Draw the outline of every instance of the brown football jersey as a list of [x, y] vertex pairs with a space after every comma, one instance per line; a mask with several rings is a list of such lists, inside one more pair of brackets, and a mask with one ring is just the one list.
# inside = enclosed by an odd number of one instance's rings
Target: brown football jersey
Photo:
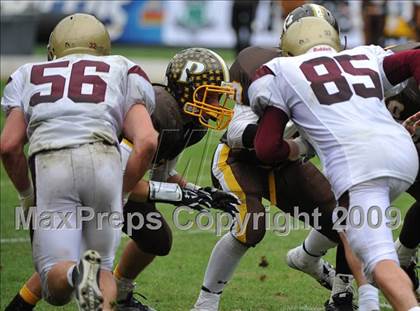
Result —
[[161, 85], [153, 85], [155, 93], [155, 98], [156, 106], [151, 118], [155, 129], [159, 132], [159, 143], [156, 158], [157, 163], [163, 160], [171, 160], [177, 156], [187, 147], [197, 143], [206, 135], [206, 128], [203, 128], [194, 118], [190, 117], [183, 113], [181, 108], [172, 95]]
[[[420, 92], [418, 88], [415, 80], [412, 78], [408, 80], [408, 84], [403, 91], [396, 95], [388, 98], [385, 101], [389, 111], [390, 111], [395, 119], [399, 121], [403, 121], [412, 115], [420, 110]], [[391, 47], [389, 49], [395, 52], [408, 50], [415, 49], [420, 49], [420, 42], [413, 42], [405, 44]]]
[[252, 82], [253, 75], [257, 69], [265, 63], [276, 57], [280, 57], [280, 50], [277, 48], [265, 48], [261, 47], [251, 46], [241, 51], [230, 68], [230, 79], [234, 84], [239, 94], [240, 103], [249, 106], [249, 102], [247, 94], [249, 86]]

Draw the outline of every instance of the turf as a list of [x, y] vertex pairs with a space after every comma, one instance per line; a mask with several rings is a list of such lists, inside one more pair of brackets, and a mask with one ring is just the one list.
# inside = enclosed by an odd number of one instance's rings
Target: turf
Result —
[[[129, 58], [164, 59], [168, 59], [172, 58], [175, 54], [185, 48], [181, 47], [156, 47], [150, 46], [128, 45], [118, 45], [116, 44], [112, 46], [112, 53], [114, 54], [123, 55]], [[234, 58], [234, 51], [231, 49], [226, 49], [217, 48], [212, 49], [217, 53], [226, 61], [232, 61]], [[46, 55], [46, 47], [39, 44], [35, 49], [34, 53], [38, 55]]]
[[[304, 230], [296, 230], [285, 236], [280, 236], [271, 229], [260, 244], [246, 255], [237, 270], [233, 279], [226, 288], [222, 300], [222, 310], [252, 311], [273, 310], [322, 310], [323, 303], [329, 297], [329, 292], [305, 275], [289, 269], [285, 263], [285, 257], [287, 250], [299, 244], [308, 232]], [[201, 231], [196, 228], [185, 232], [174, 228], [172, 220], [173, 206], [160, 204], [159, 208], [172, 226], [174, 238], [172, 251], [168, 256], [157, 259], [137, 280], [139, 292], [148, 297], [147, 303], [159, 310], [166, 311], [190, 310], [198, 294], [209, 255], [218, 238], [213, 230]], [[0, 263], [0, 309], [3, 309], [33, 271], [28, 231], [14, 229], [14, 207], [18, 205], [17, 196], [2, 166], [0, 173], [1, 195], [0, 222], [1, 226]], [[178, 172], [186, 172], [186, 176], [192, 181], [204, 185], [211, 184], [209, 175], [211, 156], [220, 134], [212, 132], [202, 142], [183, 153], [178, 166]], [[54, 308], [41, 301], [36, 310], [76, 310], [76, 306], [72, 304], [61, 308]], [[394, 204], [405, 210], [413, 200], [408, 195], [404, 195]], [[334, 262], [334, 250], [326, 255], [329, 262]], [[268, 267], [259, 267], [262, 257], [266, 257]], [[118, 258], [127, 239], [123, 238], [117, 257]], [[184, 215], [183, 221], [192, 220], [195, 215]], [[1, 128], [5, 117], [1, 115]], [[4, 80], [1, 85], [1, 91], [4, 86]], [[184, 170], [188, 164], [189, 171]], [[270, 212], [276, 212], [273, 207]]]

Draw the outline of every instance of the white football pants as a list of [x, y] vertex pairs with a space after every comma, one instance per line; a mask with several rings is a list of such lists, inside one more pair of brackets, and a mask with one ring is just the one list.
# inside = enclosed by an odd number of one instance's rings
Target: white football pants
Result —
[[36, 207], [32, 224], [34, 228], [33, 245], [33, 257], [36, 269], [42, 280], [44, 292], [48, 297], [46, 284], [48, 272], [55, 264], [61, 261], [71, 261], [78, 262], [85, 249], [93, 249], [99, 252], [102, 258], [102, 269], [111, 270], [113, 266], [114, 255], [120, 239], [122, 216], [122, 170], [120, 154], [116, 147], [98, 142], [77, 147], [45, 152], [36, 155], [34, 160], [36, 196]]

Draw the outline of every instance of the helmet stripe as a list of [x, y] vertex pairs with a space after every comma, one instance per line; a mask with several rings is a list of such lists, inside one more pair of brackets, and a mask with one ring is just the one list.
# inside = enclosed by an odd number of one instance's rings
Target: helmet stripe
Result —
[[208, 51], [217, 59], [222, 66], [223, 71], [225, 79], [225, 82], [230, 82], [230, 79], [229, 70], [225, 62], [222, 57], [215, 52], [209, 49]]

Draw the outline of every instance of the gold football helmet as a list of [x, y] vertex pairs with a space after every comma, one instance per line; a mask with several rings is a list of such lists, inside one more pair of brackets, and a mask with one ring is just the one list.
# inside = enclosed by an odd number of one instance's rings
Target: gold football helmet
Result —
[[281, 36], [281, 40], [280, 47], [284, 56], [295, 56], [303, 54], [313, 47], [320, 45], [327, 45], [338, 51], [343, 50], [340, 41], [338, 24], [331, 12], [321, 5], [311, 4], [305, 4], [295, 9], [286, 17], [283, 28], [283, 32]]
[[233, 116], [233, 111], [227, 107], [228, 98], [234, 98], [235, 94], [235, 90], [229, 83], [229, 71], [223, 59], [217, 54], [209, 49], [201, 48], [190, 48], [181, 51], [174, 56], [169, 63], [166, 71], [167, 89], [176, 100], [186, 114], [196, 117], [202, 125], [208, 128], [220, 130], [226, 128]]
[[58, 58], [71, 54], [109, 55], [111, 51], [111, 41], [107, 30], [103, 24], [93, 15], [78, 13], [66, 17], [57, 24], [50, 36], [48, 46], [48, 60], [52, 60]]

